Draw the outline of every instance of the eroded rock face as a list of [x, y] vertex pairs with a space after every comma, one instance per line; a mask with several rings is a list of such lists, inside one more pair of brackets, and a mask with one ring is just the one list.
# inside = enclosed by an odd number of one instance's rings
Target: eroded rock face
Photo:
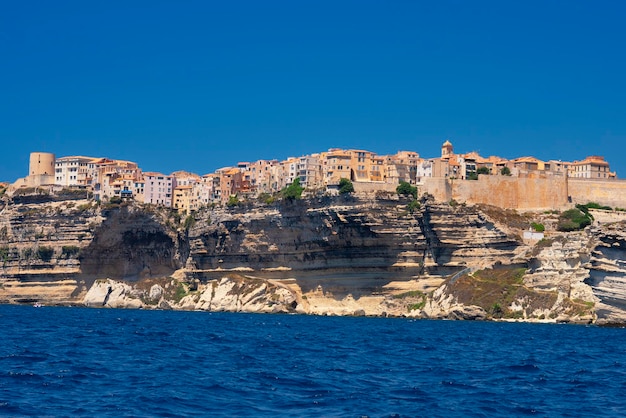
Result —
[[89, 200], [72, 200], [68, 201], [54, 201], [38, 204], [10, 204], [4, 207], [0, 213], [0, 303], [28, 303], [36, 301], [60, 305], [80, 303], [88, 290], [96, 279], [107, 278], [131, 280], [172, 274], [181, 264], [180, 257], [186, 253], [176, 231], [166, 226], [162, 215], [135, 205], [126, 205], [114, 207], [102, 207]]
[[393, 280], [407, 280], [424, 276], [443, 276], [461, 270], [467, 265], [487, 265], [509, 261], [519, 244], [485, 219], [476, 209], [432, 204], [426, 205], [424, 210], [412, 214], [407, 211], [406, 200], [354, 199], [324, 199], [320, 201], [285, 203], [261, 210], [220, 210], [201, 214], [194, 227], [189, 231], [190, 253], [188, 266], [205, 271], [241, 268], [249, 269], [261, 277], [274, 278], [295, 277], [305, 293], [320, 286], [340, 298], [351, 294], [356, 297], [374, 292]]
[[91, 277], [107, 277], [123, 279], [129, 281], [136, 280], [141, 277], [151, 277], [168, 276], [182, 266], [178, 252], [178, 236], [164, 226], [156, 216], [151, 216], [139, 208], [128, 206], [103, 212], [105, 217], [100, 226], [94, 231], [92, 241], [82, 249], [79, 259], [82, 274]]
[[0, 211], [0, 301], [13, 303], [84, 304], [94, 306], [248, 312], [294, 312], [328, 315], [367, 315], [462, 319], [504, 319], [618, 323], [626, 323], [626, 229], [623, 224], [601, 224], [578, 233], [554, 234], [538, 244], [523, 244], [515, 235], [520, 232], [501, 225], [476, 207], [422, 201], [422, 208], [411, 214], [403, 198], [345, 197], [325, 197], [311, 200], [200, 211], [189, 231], [169, 210], [134, 204], [108, 207], [81, 200], [10, 204]]
[[595, 245], [591, 252], [588, 265], [589, 275], [585, 281], [592, 289], [597, 302], [597, 314], [599, 323], [609, 324], [616, 323], [622, 324], [626, 322], [626, 223], [620, 222], [590, 229], [593, 236]]

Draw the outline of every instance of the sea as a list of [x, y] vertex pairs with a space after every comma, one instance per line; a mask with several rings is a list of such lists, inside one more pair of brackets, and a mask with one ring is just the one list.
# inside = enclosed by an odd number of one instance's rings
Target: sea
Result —
[[626, 330], [594, 326], [430, 320], [387, 318], [96, 309], [76, 307], [41, 307], [0, 305], [0, 416], [72, 417], [76, 416], [181, 417], [507, 417], [518, 416], [571, 417], [626, 417]]

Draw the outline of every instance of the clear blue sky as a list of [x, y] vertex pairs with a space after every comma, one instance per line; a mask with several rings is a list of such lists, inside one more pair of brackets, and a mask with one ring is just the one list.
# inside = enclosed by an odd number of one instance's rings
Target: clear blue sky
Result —
[[441, 144], [449, 137], [458, 153], [473, 151], [510, 158], [532, 155], [542, 159], [577, 160], [591, 154], [604, 155], [622, 178], [626, 173], [626, 1], [366, 1], [82, 1], [23, 1], [5, 2], [0, 17], [0, 137], [2, 153], [0, 180], [12, 181], [27, 174], [29, 151], [43, 151], [63, 155], [105, 156], [136, 161], [144, 170], [170, 172], [182, 169], [202, 174], [242, 161], [300, 156], [334, 147], [366, 149], [381, 154], [413, 149], [425, 157], [439, 156]]

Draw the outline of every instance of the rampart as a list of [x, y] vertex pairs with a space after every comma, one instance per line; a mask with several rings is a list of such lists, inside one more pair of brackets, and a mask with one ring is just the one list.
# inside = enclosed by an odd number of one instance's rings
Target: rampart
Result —
[[610, 206], [616, 208], [626, 208], [626, 180], [609, 180], [579, 179], [569, 178], [568, 181], [569, 194], [574, 204], [578, 203], [583, 204], [589, 202], [596, 202], [600, 204]]
[[566, 209], [578, 203], [583, 204], [590, 202], [595, 202], [616, 208], [626, 208], [626, 181], [620, 180], [601, 180], [579, 179], [560, 177], [536, 178], [493, 176], [486, 176], [480, 175], [478, 180], [466, 180], [443, 178], [426, 178], [419, 187], [421, 192], [425, 192], [434, 196], [436, 200], [445, 201], [454, 200], [471, 204], [488, 204], [504, 208], [523, 210], [545, 210], [552, 209], [561, 210]]
[[354, 185], [355, 192], [362, 193], [373, 193], [377, 191], [395, 192], [398, 185], [394, 184], [375, 182], [353, 182], [353, 187]]
[[421, 190], [434, 196], [438, 200], [448, 201], [453, 199], [459, 202], [465, 202], [471, 204], [488, 204], [504, 208], [527, 210], [564, 209], [569, 206], [568, 199], [568, 190], [567, 179], [563, 177], [545, 178], [528, 178], [497, 176], [484, 176], [480, 175], [478, 180], [466, 180], [439, 178], [431, 178], [425, 179]]

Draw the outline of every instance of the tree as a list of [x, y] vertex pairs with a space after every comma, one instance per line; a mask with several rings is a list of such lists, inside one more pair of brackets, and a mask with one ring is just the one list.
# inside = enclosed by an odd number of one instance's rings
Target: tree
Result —
[[349, 179], [345, 178], [341, 178], [339, 182], [339, 193], [342, 194], [353, 193], [354, 191], [354, 187], [352, 183]]
[[484, 166], [480, 167], [479, 167], [476, 172], [478, 174], [484, 175], [488, 175], [492, 172], [491, 171], [488, 167]]
[[577, 206], [577, 207], [566, 211], [561, 214], [557, 226], [557, 230], [566, 232], [580, 230], [591, 224], [592, 220], [591, 215], [584, 212], [581, 208]]
[[291, 200], [300, 199], [302, 193], [304, 189], [300, 184], [300, 179], [296, 178], [290, 185], [284, 188], [281, 192], [284, 199]]
[[416, 186], [411, 186], [408, 182], [402, 181], [401, 180], [398, 186], [397, 185], [396, 191], [399, 195], [412, 196], [416, 199], [417, 195], [418, 191]]
[[239, 205], [241, 203], [236, 195], [232, 195], [228, 197], [230, 198], [229, 199], [226, 204], [229, 207], [234, 207]]
[[500, 171], [501, 175], [508, 176], [512, 175], [511, 174], [511, 172], [509, 168], [505, 166]]

